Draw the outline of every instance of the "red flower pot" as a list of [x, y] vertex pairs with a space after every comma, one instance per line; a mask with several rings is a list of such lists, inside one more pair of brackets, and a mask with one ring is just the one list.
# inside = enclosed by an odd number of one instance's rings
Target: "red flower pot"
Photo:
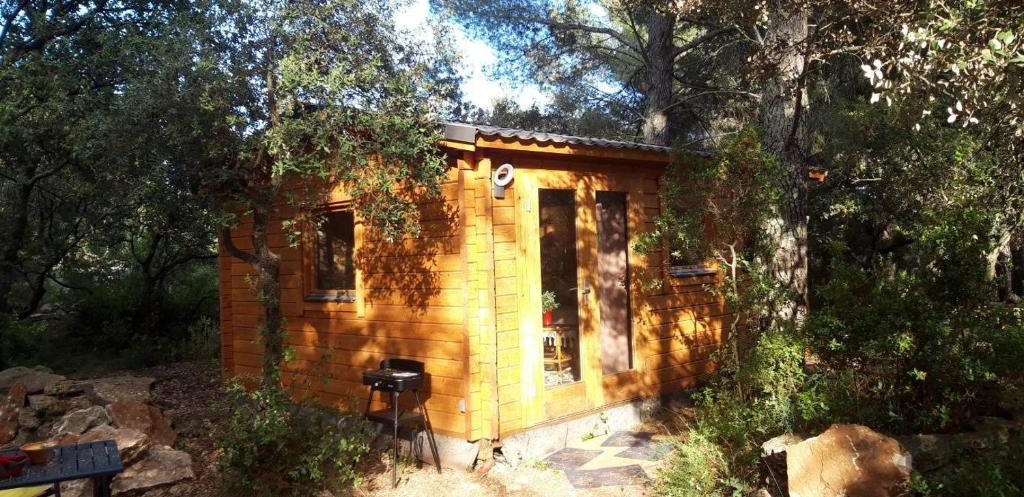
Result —
[[543, 313], [543, 322], [544, 326], [549, 326], [553, 324], [554, 316], [554, 310], [548, 310]]

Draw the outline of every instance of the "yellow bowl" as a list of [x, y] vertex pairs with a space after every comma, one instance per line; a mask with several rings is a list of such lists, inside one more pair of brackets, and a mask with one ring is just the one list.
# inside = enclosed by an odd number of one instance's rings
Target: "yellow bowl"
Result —
[[28, 457], [31, 463], [36, 465], [45, 464], [49, 461], [52, 456], [53, 450], [56, 444], [53, 442], [47, 441], [45, 442], [35, 442], [23, 445], [21, 449]]

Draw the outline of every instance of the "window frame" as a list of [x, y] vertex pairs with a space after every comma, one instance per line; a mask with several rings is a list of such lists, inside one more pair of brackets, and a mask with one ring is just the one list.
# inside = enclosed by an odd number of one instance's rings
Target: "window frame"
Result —
[[317, 255], [316, 251], [319, 243], [316, 227], [310, 222], [305, 232], [302, 254], [303, 278], [303, 300], [307, 302], [357, 304], [362, 291], [362, 272], [359, 267], [357, 254], [362, 244], [362, 223], [351, 202], [330, 203], [314, 213], [314, 219], [322, 215], [327, 215], [333, 212], [353, 212], [353, 244], [354, 288], [350, 289], [321, 289], [317, 287]]

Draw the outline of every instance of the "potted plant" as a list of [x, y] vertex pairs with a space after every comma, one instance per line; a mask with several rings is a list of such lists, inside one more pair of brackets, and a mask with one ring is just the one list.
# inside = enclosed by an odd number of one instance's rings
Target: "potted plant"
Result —
[[554, 310], [558, 308], [560, 304], [557, 302], [555, 293], [552, 291], [545, 291], [542, 295], [542, 301], [543, 323], [546, 326], [553, 324], [554, 316]]

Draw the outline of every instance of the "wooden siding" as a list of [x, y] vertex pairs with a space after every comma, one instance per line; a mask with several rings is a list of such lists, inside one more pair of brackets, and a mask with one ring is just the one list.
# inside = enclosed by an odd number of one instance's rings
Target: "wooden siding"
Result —
[[[461, 438], [467, 438], [467, 421], [459, 406], [468, 391], [464, 325], [466, 321], [465, 296], [469, 290], [464, 274], [462, 216], [459, 210], [460, 173], [452, 167], [443, 188], [443, 198], [419, 202], [422, 229], [419, 234], [388, 243], [358, 222], [356, 249], [358, 276], [356, 302], [329, 302], [307, 301], [305, 293], [310, 286], [308, 268], [309, 261], [301, 246], [290, 246], [280, 224], [292, 214], [285, 204], [278, 205], [279, 218], [272, 223], [270, 234], [272, 249], [282, 256], [282, 306], [287, 333], [286, 342], [296, 358], [283, 366], [283, 380], [297, 396], [312, 396], [325, 404], [338, 407], [350, 405], [362, 410], [368, 389], [360, 383], [363, 371], [377, 367], [380, 360], [389, 357], [411, 358], [424, 362], [430, 379], [422, 394], [436, 431]], [[225, 371], [235, 375], [258, 375], [262, 350], [258, 335], [263, 311], [250, 289], [252, 268], [222, 252], [221, 259], [223, 357]], [[232, 239], [241, 249], [251, 248], [251, 219], [244, 219], [232, 233]], [[331, 203], [344, 201], [344, 195], [335, 191]], [[384, 407], [378, 400], [374, 408]]]
[[[630, 240], [640, 232], [654, 230], [653, 219], [660, 211], [658, 194], [664, 154], [591, 151], [570, 147], [512, 143], [507, 140], [480, 140], [474, 145], [449, 148], [451, 168], [440, 199], [419, 202], [423, 230], [416, 236], [390, 242], [358, 224], [356, 254], [359, 270], [355, 302], [307, 302], [309, 258], [300, 247], [290, 247], [280, 222], [271, 225], [271, 245], [282, 257], [282, 309], [286, 319], [287, 342], [296, 356], [284, 369], [284, 379], [297, 395], [310, 395], [329, 405], [340, 406], [352, 401], [361, 410], [367, 391], [361, 384], [361, 374], [386, 357], [408, 357], [423, 361], [430, 376], [426, 404], [436, 431], [467, 440], [496, 439], [536, 425], [642, 397], [666, 394], [695, 386], [699, 378], [715, 367], [711, 359], [731, 318], [723, 302], [704, 287], [719, 283], [719, 275], [668, 277], [660, 251], [641, 256], [630, 250], [633, 369], [604, 376], [599, 367], [599, 349], [592, 338], [583, 349], [583, 382], [544, 389], [539, 314], [539, 250], [534, 200], [539, 181], [561, 181], [559, 188], [576, 189], [578, 198], [602, 189], [627, 192]], [[223, 368], [230, 375], [258, 375], [262, 349], [258, 337], [262, 309], [250, 290], [251, 268], [222, 250], [220, 260]], [[501, 200], [493, 197], [491, 174], [504, 161], [516, 166], [516, 178]], [[584, 265], [592, 262], [593, 219], [584, 219], [579, 245]], [[243, 219], [231, 238], [242, 249], [251, 248], [251, 220]], [[596, 333], [594, 310], [584, 311], [582, 325]], [[283, 203], [278, 208], [281, 222], [293, 214]], [[642, 282], [661, 277], [664, 283], [653, 289]], [[581, 266], [581, 278], [594, 278], [594, 270]], [[335, 192], [331, 202], [344, 202], [344, 194]]]

